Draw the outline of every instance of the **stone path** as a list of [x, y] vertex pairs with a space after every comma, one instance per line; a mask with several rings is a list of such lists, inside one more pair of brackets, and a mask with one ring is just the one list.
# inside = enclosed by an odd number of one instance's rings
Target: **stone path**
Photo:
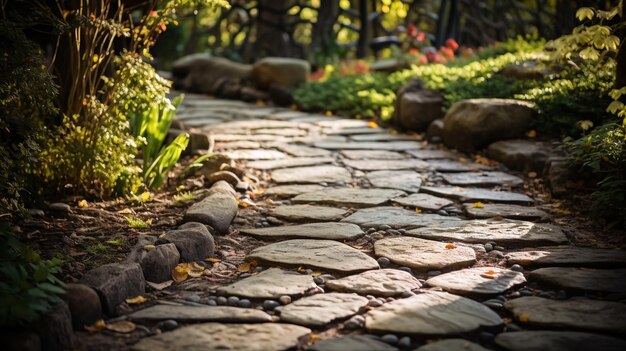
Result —
[[[192, 225], [164, 235], [162, 244], [173, 243], [181, 254], [181, 261], [199, 261], [216, 256], [211, 271], [227, 265], [239, 268], [235, 275], [220, 279], [219, 270], [209, 278], [200, 276], [163, 289], [157, 304], [141, 304], [126, 318], [163, 333], [152, 333], [130, 347], [135, 350], [354, 350], [553, 350], [624, 349], [626, 330], [624, 295], [626, 276], [626, 254], [618, 250], [573, 247], [567, 238], [576, 234], [552, 224], [550, 215], [535, 206], [541, 201], [531, 198], [522, 186], [524, 178], [503, 167], [470, 162], [455, 152], [422, 142], [419, 138], [370, 127], [366, 121], [324, 116], [192, 96], [187, 96], [179, 119], [215, 140], [215, 152], [229, 155], [243, 172], [237, 185], [240, 208], [236, 219], [206, 217], [214, 203], [210, 198], [191, 207], [188, 216], [217, 228], [209, 247], [189, 247], [184, 238], [207, 234]], [[125, 298], [105, 284], [95, 285], [111, 309]]]

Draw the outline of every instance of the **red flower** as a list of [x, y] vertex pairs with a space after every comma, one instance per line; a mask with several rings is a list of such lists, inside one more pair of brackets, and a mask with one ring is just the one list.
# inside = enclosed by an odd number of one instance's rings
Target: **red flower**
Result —
[[454, 39], [450, 38], [445, 42], [445, 46], [448, 48], [453, 49], [451, 50], [456, 51], [459, 47], [459, 45]]
[[435, 52], [431, 51], [427, 51], [425, 54], [426, 59], [430, 62], [434, 62], [435, 60]]
[[424, 41], [426, 37], [424, 32], [419, 32], [416, 37], [417, 40], [420, 41]]
[[440, 50], [441, 53], [451, 59], [454, 58], [454, 53], [453, 49], [452, 49], [448, 47], [441, 47]]
[[423, 56], [420, 56], [418, 61], [420, 64], [424, 64], [424, 65], [428, 63], [428, 59], [426, 55], [421, 55]]
[[412, 37], [415, 37], [418, 33], [416, 26], [412, 24], [409, 24], [407, 27], [407, 34]]
[[415, 48], [411, 48], [410, 50], [409, 48], [409, 54], [412, 55], [417, 55], [421, 52], [419, 50]]
[[446, 58], [442, 56], [437, 53], [434, 53], [434, 57], [433, 62], [438, 63], [445, 63], [447, 62]]

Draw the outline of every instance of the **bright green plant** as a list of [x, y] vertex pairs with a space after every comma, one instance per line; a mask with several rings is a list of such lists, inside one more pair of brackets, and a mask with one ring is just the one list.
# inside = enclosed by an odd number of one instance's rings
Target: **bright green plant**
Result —
[[149, 229], [151, 225], [151, 221], [145, 221], [139, 218], [133, 217], [124, 217], [127, 222], [131, 228], [136, 229]]

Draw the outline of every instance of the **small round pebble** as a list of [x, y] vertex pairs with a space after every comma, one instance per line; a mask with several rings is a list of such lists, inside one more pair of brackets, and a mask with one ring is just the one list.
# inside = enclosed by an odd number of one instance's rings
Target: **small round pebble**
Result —
[[515, 264], [511, 266], [510, 269], [517, 272], [523, 272], [524, 270], [524, 269], [521, 265], [517, 264]]
[[318, 276], [319, 277], [315, 277], [314, 280], [315, 284], [320, 285], [321, 285], [325, 284], [325, 280], [322, 278]]
[[219, 296], [216, 300], [217, 304], [221, 306], [223, 305], [227, 305], [228, 304], [228, 300], [227, 298], [223, 296]]
[[516, 298], [521, 296], [521, 293], [518, 291], [514, 291], [516, 292], [513, 292], [508, 295], [510, 299], [511, 298]]
[[370, 238], [373, 240], [379, 240], [383, 238], [384, 238], [384, 234], [380, 234], [379, 232], [375, 232], [370, 235]]
[[262, 271], [263, 271], [264, 268], [261, 266], [257, 266], [254, 270], [254, 272], [259, 273]]
[[530, 296], [534, 295], [533, 291], [527, 289], [523, 289], [518, 292], [523, 296]]
[[427, 275], [431, 277], [440, 275], [443, 273], [440, 271], [433, 270], [435, 271], [429, 271], [428, 270]]
[[378, 264], [382, 267], [386, 267], [391, 263], [389, 259], [385, 257], [379, 257], [377, 260]]
[[492, 250], [494, 251], [489, 252], [490, 255], [495, 257], [498, 258], [503, 258], [504, 256], [504, 255], [501, 251], [497, 250]]
[[199, 303], [201, 300], [200, 296], [196, 295], [192, 295], [185, 297], [185, 300], [197, 303]]
[[368, 228], [366, 232], [367, 234], [371, 234], [377, 231], [376, 228], [375, 228], [371, 227], [373, 228]]
[[175, 329], [178, 328], [179, 325], [177, 321], [170, 319], [169, 320], [165, 320], [161, 322], [158, 323], [157, 326], [160, 330], [165, 331], [170, 331]]
[[437, 214], [443, 216], [447, 216], [450, 214], [447, 211], [443, 210], [439, 210], [438, 209]]
[[393, 297], [388, 297], [384, 300], [386, 300], [386, 302], [390, 302], [395, 300], [395, 298]]
[[499, 310], [502, 309], [503, 305], [502, 301], [494, 299], [492, 299], [482, 302], [484, 305], [490, 308], [495, 310]]
[[398, 231], [400, 234], [404, 234], [406, 233], [406, 229], [402, 228], [398, 229]]
[[227, 299], [228, 306], [238, 306], [240, 300], [239, 297], [235, 296], [232, 296]]
[[250, 308], [252, 305], [251, 301], [247, 299], [242, 299], [238, 301], [238, 306], [242, 308]]
[[239, 278], [246, 278], [251, 276], [251, 274], [247, 272], [241, 274], [240, 273]]
[[265, 309], [267, 311], [272, 311], [281, 304], [278, 302], [274, 300], [265, 300], [263, 303], [263, 309]]
[[262, 224], [263, 227], [269, 227], [270, 225], [270, 223], [266, 221], [263, 221]]
[[398, 269], [406, 272], [412, 274], [412, 272], [411, 268], [404, 266], [400, 266], [402, 267], [398, 267]]
[[284, 296], [280, 296], [279, 299], [280, 304], [285, 305], [286, 305], [292, 302], [292, 301], [291, 297], [287, 295], [282, 295]]
[[400, 296], [403, 298], [408, 298], [413, 296], [416, 295], [414, 292], [410, 291], [404, 291]]
[[363, 316], [359, 315], [355, 315], [344, 323], [344, 328], [349, 329], [355, 329], [359, 328], [363, 326], [365, 322], [365, 318]]
[[375, 296], [371, 295], [366, 295], [366, 298], [369, 300], [375, 300], [376, 298]]
[[208, 302], [207, 300], [207, 305], [213, 306], [217, 306], [217, 301], [215, 300], [209, 300]]
[[398, 337], [396, 335], [390, 334], [386, 334], [381, 337], [381, 339], [382, 341], [391, 345], [397, 345], [399, 341]]
[[411, 347], [412, 342], [410, 337], [406, 336], [401, 338], [400, 339], [398, 342], [398, 347], [405, 349], [407, 349]]
[[387, 225], [381, 225], [380, 227], [379, 225], [379, 230], [383, 230], [385, 231], [391, 229], [391, 226]]
[[370, 300], [367, 305], [370, 307], [379, 307], [383, 305], [384, 304], [380, 301], [376, 299], [372, 300]]
[[486, 252], [489, 252], [493, 250], [493, 245], [488, 243], [486, 244], [484, 244], [484, 249], [485, 247]]

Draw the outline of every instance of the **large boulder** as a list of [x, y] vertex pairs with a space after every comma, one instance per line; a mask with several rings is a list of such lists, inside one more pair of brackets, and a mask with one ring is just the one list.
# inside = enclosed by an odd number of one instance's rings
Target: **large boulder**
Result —
[[182, 58], [174, 62], [172, 66], [172, 75], [175, 89], [197, 93], [211, 94], [218, 96], [235, 98], [239, 96], [241, 88], [250, 78], [252, 66], [231, 61], [223, 58], [215, 57], [211, 57], [206, 54], [194, 54]]
[[406, 130], [417, 131], [424, 131], [429, 127], [430, 123], [437, 119], [442, 117], [443, 99], [439, 93], [426, 89], [421, 90], [405, 92], [398, 96], [395, 104], [394, 119], [395, 124]]
[[254, 84], [261, 89], [266, 90], [273, 86], [288, 88], [294, 88], [306, 82], [307, 76], [310, 72], [310, 65], [307, 61], [293, 58], [277, 57], [268, 57], [258, 61], [253, 65], [251, 73]]
[[505, 165], [510, 169], [525, 172], [532, 172], [541, 173], [543, 170], [549, 157], [555, 153], [548, 143], [538, 141], [519, 139], [504, 140], [493, 143], [487, 149], [488, 157]]
[[457, 102], [448, 111], [444, 118], [444, 141], [447, 146], [464, 151], [472, 151], [483, 148], [495, 141], [518, 138], [524, 135], [530, 126], [537, 113], [534, 104], [518, 100], [508, 99], [470, 99]]

